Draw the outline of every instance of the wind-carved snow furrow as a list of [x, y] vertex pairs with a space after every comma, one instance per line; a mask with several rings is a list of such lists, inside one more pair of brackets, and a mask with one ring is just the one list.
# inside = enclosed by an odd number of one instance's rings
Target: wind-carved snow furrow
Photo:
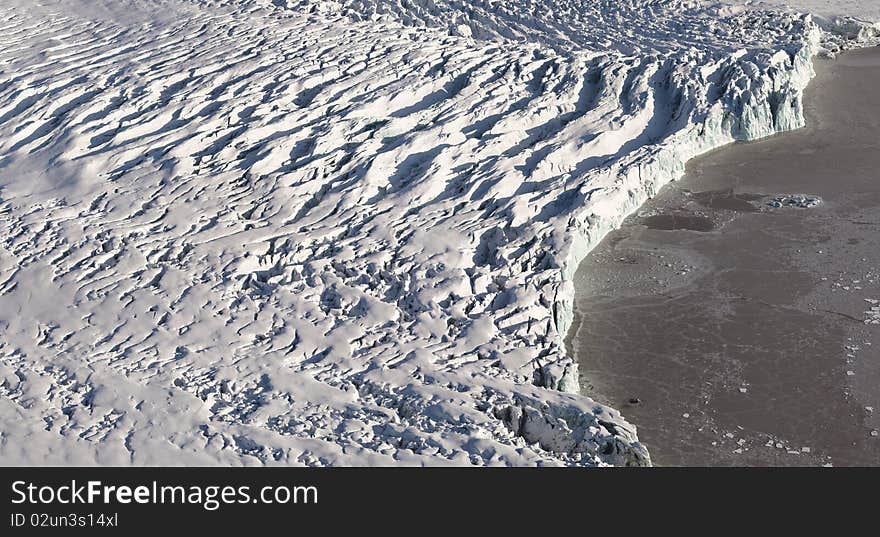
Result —
[[[124, 10], [110, 1], [56, 0], [44, 6], [15, 1], [0, 12], [0, 163], [0, 415], [11, 433], [27, 439], [33, 450], [0, 445], [3, 460], [19, 462], [258, 464], [648, 464], [650, 457], [620, 414], [577, 393], [577, 370], [560, 345], [572, 317], [570, 279], [581, 257], [630, 211], [680, 173], [687, 158], [733, 140], [754, 138], [801, 125], [800, 100], [819, 35], [808, 17], [745, 10], [727, 15], [680, 0], [624, 1], [614, 13], [602, 2], [529, 0], [472, 4], [464, 11], [459, 2], [376, 2], [139, 0]], [[80, 398], [51, 367], [89, 388], [89, 398]]]

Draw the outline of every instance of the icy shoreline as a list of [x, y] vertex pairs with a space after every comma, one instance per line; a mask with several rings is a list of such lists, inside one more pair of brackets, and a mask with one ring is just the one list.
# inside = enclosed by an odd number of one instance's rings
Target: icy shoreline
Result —
[[[790, 59], [781, 59], [785, 66], [769, 83], [774, 90], [745, 105], [740, 113], [734, 113], [725, 108], [714, 108], [704, 124], [694, 125], [675, 136], [645, 158], [646, 162], [637, 162], [629, 169], [616, 172], [628, 179], [627, 186], [631, 196], [619, 203], [620, 213], [609, 216], [596, 215], [592, 213], [576, 216], [569, 254], [563, 265], [563, 288], [557, 294], [565, 297], [556, 301], [558, 314], [556, 324], [560, 335], [565, 338], [572, 323], [573, 289], [570, 283], [577, 268], [589, 252], [611, 231], [617, 228], [625, 218], [636, 211], [663, 186], [681, 177], [689, 160], [737, 141], [754, 141], [805, 126], [802, 98], [804, 90], [814, 75], [813, 60], [820, 49], [820, 36], [816, 28], [805, 41], [805, 46]], [[779, 101], [775, 106], [770, 104], [771, 98]]]
[[572, 318], [572, 274], [592, 246], [661, 187], [682, 174], [686, 160], [732, 141], [754, 139], [803, 126], [802, 92], [812, 75], [812, 59], [829, 40], [808, 16], [744, 10], [724, 11], [686, 0], [567, 2], [415, 2], [406, 8], [394, 1], [269, 1], [143, 0], [123, 11], [110, 1], [47, 0], [42, 6], [4, 7], [2, 23], [7, 35], [0, 78], [0, 313], [0, 420], [0, 457], [6, 463], [151, 464], [519, 464], [642, 465], [651, 463], [634, 430], [618, 412], [577, 394], [578, 371], [562, 345]]
[[[644, 155], [638, 155], [625, 164], [617, 163], [604, 173], [624, 178], [615, 200], [607, 203], [618, 210], [597, 212], [585, 208], [573, 216], [566, 243], [560, 252], [562, 277], [554, 296], [555, 326], [561, 352], [565, 352], [564, 341], [573, 322], [574, 287], [571, 280], [581, 262], [604, 237], [666, 184], [679, 178], [684, 174], [686, 163], [693, 158], [736, 141], [752, 141], [805, 126], [802, 99], [805, 88], [814, 75], [813, 60], [820, 50], [821, 33], [816, 26], [808, 31], [802, 48], [792, 56], [774, 56], [769, 66], [781, 68], [769, 76], [768, 91], [763, 95], [753, 95], [754, 101], [736, 104], [743, 106], [740, 112], [734, 112], [726, 106], [713, 108], [704, 123], [689, 126]], [[548, 365], [547, 387], [573, 393], [580, 393], [578, 364], [566, 355], [561, 359]], [[627, 452], [621, 461], [625, 464], [641, 464], [643, 453], [638, 445], [634, 449], [627, 444], [623, 449]], [[636, 441], [634, 432], [627, 442]], [[775, 106], [770, 104], [773, 99], [778, 100]]]
[[[726, 108], [713, 110], [703, 124], [694, 125], [672, 137], [645, 161], [634, 164], [636, 178], [632, 180], [633, 169], [618, 173], [630, 179], [629, 198], [619, 203], [620, 214], [600, 215], [586, 211], [574, 217], [568, 256], [562, 266], [562, 279], [554, 302], [555, 322], [562, 349], [574, 321], [574, 288], [572, 281], [577, 268], [594, 247], [610, 232], [618, 228], [623, 220], [635, 212], [665, 185], [683, 176], [687, 162], [694, 158], [738, 141], [755, 141], [806, 126], [802, 99], [804, 90], [815, 75], [813, 63], [817, 57], [833, 55], [854, 48], [878, 45], [880, 23], [873, 24], [851, 18], [822, 19], [819, 24], [811, 24], [802, 48], [784, 62], [786, 68], [771, 78], [772, 91], [745, 106], [737, 114]], [[553, 388], [579, 394], [578, 362], [565, 363], [563, 359], [550, 378], [559, 378]]]

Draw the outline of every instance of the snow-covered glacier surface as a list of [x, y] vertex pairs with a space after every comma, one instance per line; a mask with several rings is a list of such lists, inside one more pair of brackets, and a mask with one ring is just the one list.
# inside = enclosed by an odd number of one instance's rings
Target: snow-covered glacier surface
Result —
[[753, 139], [803, 125], [801, 94], [812, 74], [811, 59], [830, 40], [809, 16], [685, 0], [131, 0], [5, 0], [0, 11], [0, 462], [8, 464], [520, 464], [646, 465], [651, 458], [621, 414], [578, 394], [578, 371], [561, 344], [571, 320], [573, 272], [592, 246], [665, 183], [679, 177], [688, 158], [736, 139]]
[[730, 5], [756, 7], [779, 8], [797, 11], [808, 12], [823, 18], [854, 18], [870, 24], [880, 21], [880, 2], [869, 0], [722, 0]]

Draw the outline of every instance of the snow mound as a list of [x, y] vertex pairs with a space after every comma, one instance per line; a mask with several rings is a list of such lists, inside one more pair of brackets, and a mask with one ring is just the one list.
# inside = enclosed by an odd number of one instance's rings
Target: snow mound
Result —
[[0, 8], [0, 459], [6, 463], [151, 464], [519, 464], [647, 465], [651, 458], [621, 414], [578, 394], [578, 371], [561, 346], [573, 314], [571, 277], [581, 259], [609, 231], [667, 182], [679, 177], [688, 158], [734, 140], [752, 139], [804, 125], [801, 99], [823, 36], [810, 16], [743, 9], [731, 11], [685, 0], [337, 1], [159, 1], [11, 0]]

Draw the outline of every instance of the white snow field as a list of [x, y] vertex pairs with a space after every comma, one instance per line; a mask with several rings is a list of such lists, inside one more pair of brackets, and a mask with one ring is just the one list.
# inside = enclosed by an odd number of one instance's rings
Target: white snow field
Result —
[[848, 17], [856, 18], [869, 23], [875, 23], [880, 21], [880, 3], [876, 0], [750, 0], [723, 0], [730, 4], [756, 8], [780, 8], [810, 13], [825, 18]]
[[812, 75], [811, 57], [844, 41], [821, 31], [808, 15], [714, 5], [692, 0], [214, 0], [4, 0], [0, 6], [0, 464], [647, 465], [651, 458], [621, 414], [578, 394], [578, 371], [560, 343], [571, 323], [572, 274], [591, 247], [663, 184], [680, 176], [689, 157], [738, 139], [753, 139], [803, 125], [801, 93]]

